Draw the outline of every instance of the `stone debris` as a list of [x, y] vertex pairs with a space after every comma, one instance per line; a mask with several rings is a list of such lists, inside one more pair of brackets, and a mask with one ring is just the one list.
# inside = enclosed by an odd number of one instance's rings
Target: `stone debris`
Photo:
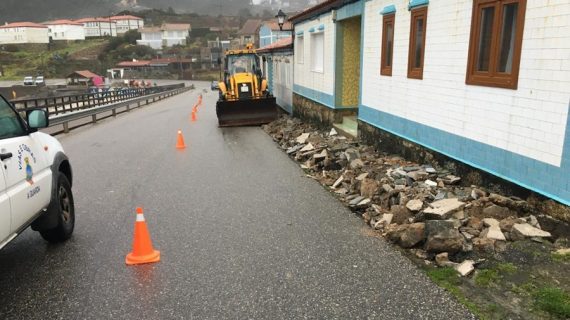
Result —
[[310, 143], [309, 143], [303, 147], [303, 148], [298, 151], [302, 152], [313, 151], [315, 149], [313, 145]]
[[428, 205], [430, 207], [424, 210], [424, 214], [428, 217], [434, 219], [439, 219], [443, 220], [447, 219], [456, 211], [462, 209], [466, 204], [462, 202], [455, 198], [450, 199], [445, 199], [434, 202]]
[[340, 186], [344, 179], [343, 175], [342, 177], [341, 175], [334, 183], [332, 186], [333, 189], [335, 189]]
[[497, 224], [489, 227], [481, 232], [481, 237], [495, 240], [506, 241], [506, 239], [504, 235]]
[[[540, 211], [528, 202], [516, 197], [509, 197], [492, 192], [481, 186], [467, 184], [455, 171], [454, 167], [439, 163], [419, 164], [408, 161], [398, 156], [382, 154], [356, 140], [339, 135], [334, 128], [329, 131], [319, 131], [297, 119], [283, 117], [263, 128], [293, 160], [298, 162], [308, 175], [330, 189], [333, 194], [357, 215], [361, 216], [370, 227], [380, 231], [388, 240], [400, 246], [414, 251], [416, 256], [426, 263], [452, 267], [464, 276], [472, 274], [478, 259], [506, 250], [508, 242], [529, 239], [539, 241], [553, 241], [557, 239], [541, 228]], [[567, 248], [568, 244], [559, 247]]]
[[517, 236], [517, 238], [532, 238], [536, 237], [543, 238], [548, 238], [552, 236], [550, 233], [537, 228], [532, 226], [532, 225], [525, 223], [521, 224], [515, 224], [512, 229], [512, 234]]
[[299, 144], [305, 144], [310, 135], [310, 133], [304, 133], [302, 134], [296, 138], [296, 142]]
[[462, 276], [467, 276], [472, 273], [475, 269], [474, 265], [475, 263], [474, 261], [470, 260], [466, 260], [464, 261], [456, 266], [455, 265], [455, 270]]
[[423, 201], [416, 199], [407, 201], [406, 208], [410, 210], [410, 211], [417, 212], [421, 210], [423, 206]]

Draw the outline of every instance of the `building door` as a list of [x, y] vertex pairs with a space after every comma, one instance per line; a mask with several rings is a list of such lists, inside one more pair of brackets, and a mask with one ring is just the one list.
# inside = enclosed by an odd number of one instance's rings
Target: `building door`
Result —
[[336, 51], [337, 57], [335, 87], [336, 106], [343, 108], [358, 108], [359, 100], [360, 87], [361, 39], [361, 17], [359, 16], [338, 22], [337, 33], [337, 44]]

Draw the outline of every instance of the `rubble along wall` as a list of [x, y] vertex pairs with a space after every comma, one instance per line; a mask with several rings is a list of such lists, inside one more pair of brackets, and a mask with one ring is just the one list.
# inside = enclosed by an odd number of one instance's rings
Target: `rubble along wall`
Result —
[[293, 115], [305, 121], [313, 124], [321, 128], [330, 128], [333, 123], [341, 123], [343, 116], [357, 115], [357, 108], [339, 109], [335, 109], [331, 108], [295, 93], [293, 93]]
[[398, 136], [371, 125], [358, 119], [359, 138], [365, 143], [373, 146], [379, 151], [391, 154], [398, 154], [408, 160], [420, 163], [426, 163], [440, 167], [451, 167], [458, 176], [464, 177], [463, 182], [466, 185], [484, 185], [495, 192], [505, 194], [511, 194], [526, 200], [538, 208], [543, 213], [566, 222], [570, 222], [570, 207], [556, 202], [509, 181], [500, 178], [485, 171], [476, 168]]

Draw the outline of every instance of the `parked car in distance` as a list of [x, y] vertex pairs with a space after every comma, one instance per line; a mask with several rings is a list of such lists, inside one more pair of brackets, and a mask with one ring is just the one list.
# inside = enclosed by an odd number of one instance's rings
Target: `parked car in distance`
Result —
[[218, 81], [212, 81], [211, 85], [211, 89], [212, 91], [216, 91], [219, 90], [219, 85]]
[[25, 86], [29, 86], [34, 85], [34, 78], [30, 76], [28, 76], [24, 78], [24, 84]]
[[40, 76], [36, 77], [35, 81], [35, 85], [38, 86], [45, 86], [45, 81], [43, 76]]

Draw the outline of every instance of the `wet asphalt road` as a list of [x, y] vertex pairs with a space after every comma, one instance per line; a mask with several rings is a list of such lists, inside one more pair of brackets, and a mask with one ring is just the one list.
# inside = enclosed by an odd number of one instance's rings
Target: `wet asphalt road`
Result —
[[[433, 284], [403, 256], [381, 239], [366, 236], [364, 223], [346, 209], [316, 182], [306, 177], [296, 164], [287, 157], [259, 127], [218, 129], [215, 115], [216, 93], [207, 92], [196, 123], [189, 122], [190, 109], [201, 90], [195, 90], [59, 137], [72, 161], [77, 221], [75, 234], [71, 240], [61, 245], [47, 245], [36, 232], [28, 230], [0, 252], [0, 319], [381, 319], [467, 319], [473, 317], [447, 293]], [[162, 252], [162, 261], [157, 264], [133, 267], [124, 266], [124, 257], [130, 250], [136, 206], [143, 206], [155, 247]], [[188, 148], [183, 151], [175, 150], [176, 130], [183, 129]]]

